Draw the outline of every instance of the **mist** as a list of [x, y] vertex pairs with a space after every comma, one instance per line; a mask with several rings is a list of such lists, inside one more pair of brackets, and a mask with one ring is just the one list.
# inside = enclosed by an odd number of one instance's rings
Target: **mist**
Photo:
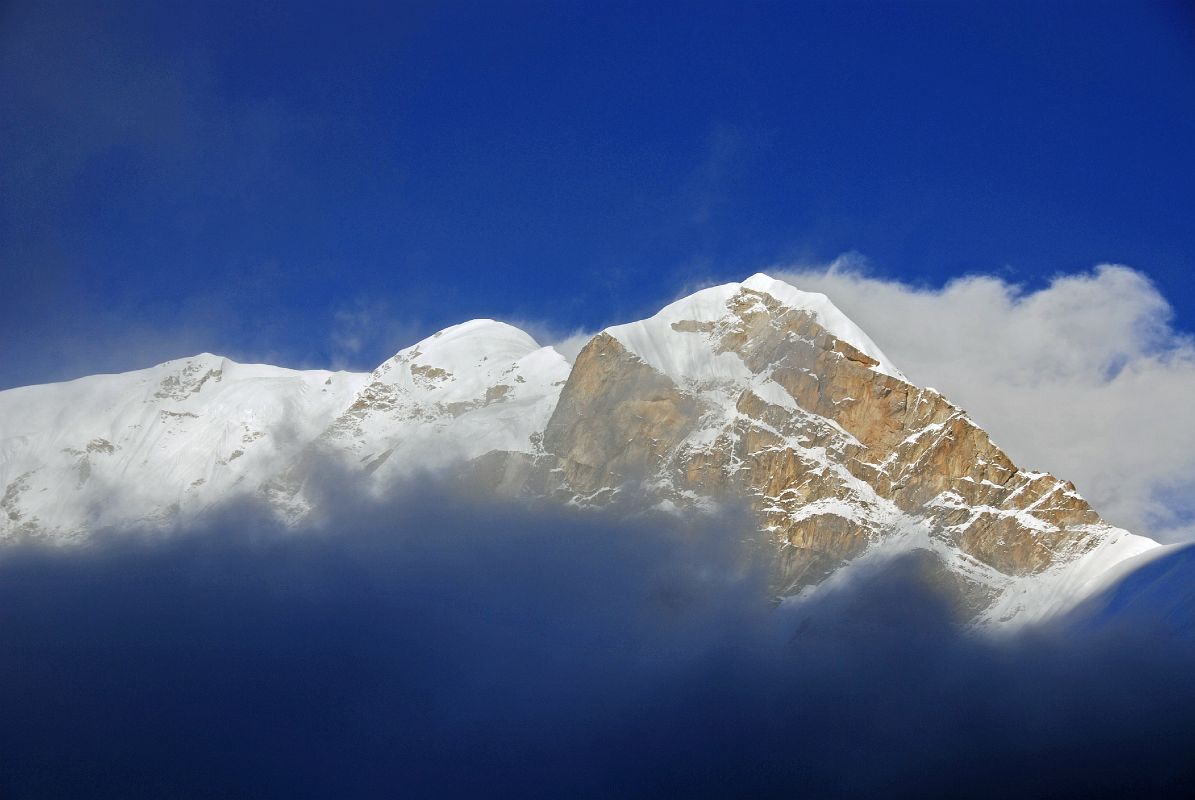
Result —
[[323, 520], [298, 530], [282, 528], [252, 502], [226, 507], [165, 537], [110, 530], [91, 546], [51, 550], [29, 545], [2, 553], [0, 566], [0, 797], [562, 797], [843, 797], [1180, 795], [1195, 780], [1195, 655], [1189, 642], [1139, 628], [1057, 625], [994, 639], [959, 628], [947, 601], [921, 582], [915, 559], [898, 559], [867, 579], [824, 593], [797, 609], [776, 606], [768, 591], [769, 563], [735, 510], [697, 521], [664, 515], [546, 510], [464, 496], [439, 483], [422, 481], [395, 490], [383, 503], [346, 495]]

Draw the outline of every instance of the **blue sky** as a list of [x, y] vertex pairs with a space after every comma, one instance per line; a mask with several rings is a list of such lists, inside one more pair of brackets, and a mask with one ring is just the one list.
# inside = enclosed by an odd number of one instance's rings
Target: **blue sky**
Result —
[[141, 366], [202, 350], [299, 366], [338, 364], [366, 369], [425, 334], [467, 318], [489, 315], [561, 334], [646, 315], [687, 285], [740, 278], [769, 264], [822, 264], [847, 251], [862, 253], [875, 276], [931, 287], [975, 271], [1040, 288], [1053, 276], [1116, 261], [1144, 271], [1173, 306], [1178, 330], [1195, 331], [1195, 297], [1190, 278], [1195, 239], [1195, 14], [1179, 3], [619, 3], [217, 4], [17, 4], [0, 10], [0, 387]]

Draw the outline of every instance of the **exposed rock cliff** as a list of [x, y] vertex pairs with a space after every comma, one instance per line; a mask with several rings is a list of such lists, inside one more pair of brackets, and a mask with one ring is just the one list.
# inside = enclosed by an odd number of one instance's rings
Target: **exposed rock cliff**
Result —
[[581, 352], [544, 434], [545, 449], [559, 458], [566, 483], [580, 498], [601, 498], [629, 480], [648, 480], [662, 496], [679, 505], [692, 495], [745, 497], [782, 551], [781, 590], [788, 593], [816, 583], [843, 565], [894, 538], [925, 539], [920, 546], [938, 560], [970, 610], [1008, 616], [1023, 610], [1017, 595], [1030, 593], [1021, 578], [1061, 572], [1100, 549], [1101, 561], [1111, 550], [1135, 551], [1149, 543], [1105, 524], [1067, 481], [1019, 469], [966, 414], [935, 391], [912, 386], [856, 328], [838, 328], [851, 342], [827, 330], [839, 320], [825, 312], [827, 301], [757, 275], [744, 283], [711, 288], [671, 305], [651, 319], [601, 332]]

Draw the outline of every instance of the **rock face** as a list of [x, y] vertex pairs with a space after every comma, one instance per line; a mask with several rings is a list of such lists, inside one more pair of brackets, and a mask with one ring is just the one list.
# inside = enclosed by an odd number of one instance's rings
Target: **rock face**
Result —
[[[953, 576], [971, 611], [1016, 612], [1015, 602], [996, 603], [1018, 578], [1045, 574], [1117, 541], [1130, 549], [1144, 544], [1105, 524], [1069, 483], [1046, 474], [1021, 471], [964, 412], [936, 392], [908, 384], [866, 337], [847, 342], [830, 332], [819, 305], [761, 275], [741, 284], [715, 287], [671, 305], [652, 319], [600, 333], [581, 352], [545, 432], [545, 448], [560, 459], [568, 485], [581, 497], [614, 491], [627, 480], [650, 479], [660, 494], [678, 503], [691, 494], [744, 497], [783, 552], [780, 589], [787, 594], [810, 585], [895, 536], [917, 536]], [[659, 354], [686, 353], [684, 360]]]
[[648, 478], [695, 426], [700, 406], [696, 398], [682, 392], [668, 377], [653, 369], [604, 332], [593, 339], [580, 353], [543, 436], [546, 451], [561, 457], [567, 485], [584, 494], [606, 488], [615, 489], [625, 478]]
[[83, 536], [99, 523], [122, 520], [93, 514], [101, 492], [119, 491], [126, 519], [166, 521], [239, 492], [260, 495], [288, 519], [301, 519], [320, 503], [309, 491], [309, 476], [328, 463], [378, 490], [415, 469], [449, 469], [494, 492], [583, 505], [605, 505], [630, 489], [682, 513], [729, 499], [746, 503], [780, 552], [776, 589], [782, 596], [808, 591], [829, 575], [895, 549], [918, 549], [934, 579], [954, 593], [965, 616], [983, 621], [1027, 620], [1066, 609], [1106, 567], [1156, 545], [1104, 523], [1067, 481], [1019, 469], [964, 412], [933, 390], [912, 386], [867, 336], [825, 298], [757, 274], [744, 282], [708, 288], [666, 307], [650, 319], [606, 329], [588, 343], [572, 364], [512, 326], [483, 319], [449, 328], [396, 355], [369, 375], [293, 371], [241, 365], [208, 355], [143, 371], [0, 393], [0, 535]]

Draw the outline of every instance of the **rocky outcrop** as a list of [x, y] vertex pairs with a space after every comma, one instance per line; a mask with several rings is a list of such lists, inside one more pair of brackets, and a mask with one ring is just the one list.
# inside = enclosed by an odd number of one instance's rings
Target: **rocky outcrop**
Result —
[[816, 314], [744, 285], [727, 292], [720, 316], [711, 319], [707, 303], [693, 319], [683, 317], [683, 306], [640, 324], [663, 336], [691, 338], [665, 347], [706, 349], [709, 359], [726, 359], [724, 375], [657, 368], [618, 339], [618, 329], [598, 335], [581, 351], [544, 435], [545, 450], [557, 457], [566, 483], [580, 499], [607, 496], [627, 481], [649, 481], [662, 496], [744, 496], [781, 551], [780, 588], [788, 593], [812, 584], [891, 537], [919, 530], [941, 551], [970, 564], [952, 573], [977, 610], [991, 601], [1001, 579], [1038, 574], [1079, 557], [1102, 541], [1109, 529], [1067, 481], [1019, 469], [964, 412], [938, 393], [876, 369], [880, 361], [827, 331]]
[[647, 478], [656, 471], [662, 459], [673, 450], [696, 425], [698, 400], [681, 392], [670, 380], [629, 352], [615, 339], [604, 332], [593, 339], [580, 353], [544, 433], [545, 450], [561, 457], [567, 483], [583, 493], [614, 486], [624, 478]]

